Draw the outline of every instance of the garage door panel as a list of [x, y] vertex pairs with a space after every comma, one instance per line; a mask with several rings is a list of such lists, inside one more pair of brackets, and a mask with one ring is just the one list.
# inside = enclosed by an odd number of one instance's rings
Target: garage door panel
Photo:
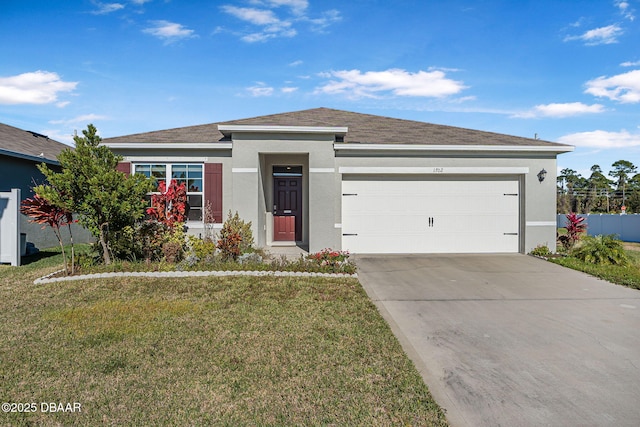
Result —
[[439, 179], [435, 180], [417, 179], [352, 179], [343, 181], [342, 216], [343, 248], [357, 253], [425, 253], [489, 252], [517, 252], [519, 248], [519, 184], [517, 179]]

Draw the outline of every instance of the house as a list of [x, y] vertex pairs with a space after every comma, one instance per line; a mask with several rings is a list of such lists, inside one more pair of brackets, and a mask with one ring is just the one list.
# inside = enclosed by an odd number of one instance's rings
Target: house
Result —
[[142, 173], [160, 180], [177, 179], [187, 183], [190, 208], [188, 227], [193, 234], [203, 229], [202, 210], [207, 201], [211, 203], [216, 222], [222, 222], [228, 211], [237, 211], [244, 220], [251, 221], [254, 238], [259, 246], [300, 245], [314, 252], [328, 247], [358, 253], [526, 253], [541, 243], [555, 250], [556, 232], [556, 156], [574, 149], [570, 146], [527, 138], [325, 108], [307, 110], [103, 139], [104, 143], [125, 159], [118, 167], [128, 173]]
[[[32, 187], [46, 182], [43, 174], [37, 169], [37, 165], [43, 163], [55, 170], [59, 170], [59, 163], [56, 157], [65, 149], [73, 149], [68, 146], [39, 133], [23, 130], [15, 127], [0, 123], [0, 191], [7, 192], [13, 189], [20, 189], [21, 200], [33, 197]], [[46, 248], [57, 246], [58, 242], [54, 234], [49, 230], [43, 230], [41, 225], [29, 222], [27, 217], [20, 214], [20, 231], [26, 234], [26, 239], [37, 247]], [[90, 234], [80, 227], [74, 226], [74, 236], [77, 242], [86, 242], [91, 240]]]
[[64, 149], [70, 147], [38, 133], [24, 130], [0, 123], [0, 170], [2, 171], [1, 190], [6, 191], [12, 188], [20, 188], [23, 199], [33, 196], [31, 187], [43, 183], [45, 179], [44, 175], [37, 169], [36, 165], [44, 163], [55, 169], [59, 166], [57, 159], [58, 154]]

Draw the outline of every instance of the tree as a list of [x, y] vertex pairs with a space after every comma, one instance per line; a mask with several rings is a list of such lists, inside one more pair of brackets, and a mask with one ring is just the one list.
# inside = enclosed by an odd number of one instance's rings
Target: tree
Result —
[[636, 174], [635, 176], [628, 181], [628, 188], [631, 193], [627, 201], [627, 205], [630, 212], [636, 213], [640, 213], [640, 174]]
[[47, 179], [50, 185], [36, 187], [35, 191], [55, 205], [78, 214], [80, 223], [91, 231], [101, 245], [103, 261], [107, 264], [112, 263], [109, 247], [109, 230], [119, 230], [128, 225], [132, 225], [143, 216], [146, 205], [145, 196], [152, 188], [152, 182], [138, 173], [128, 177], [115, 169], [122, 157], [114, 154], [108, 147], [100, 145], [101, 139], [97, 134], [97, 128], [90, 123], [82, 136], [74, 136], [75, 150], [66, 149], [61, 152], [58, 157], [62, 172], [56, 172], [50, 169], [44, 164], [37, 166]]
[[629, 179], [629, 175], [633, 174], [637, 171], [637, 167], [631, 162], [626, 160], [618, 160], [612, 164], [613, 171], [612, 169], [609, 173], [609, 177], [610, 176], [617, 179], [617, 190], [622, 192], [622, 205], [625, 205], [626, 198], [625, 189], [627, 183]]
[[[561, 190], [559, 193], [558, 207], [561, 212], [572, 211], [578, 211], [578, 202], [576, 190], [582, 187], [584, 179], [575, 170], [568, 168], [563, 168], [558, 176], [558, 182], [562, 185]], [[564, 189], [566, 183], [566, 193]]]
[[609, 180], [602, 172], [600, 166], [596, 164], [591, 167], [591, 171], [592, 173], [588, 180], [589, 194], [589, 209], [586, 209], [586, 213], [592, 210], [609, 212], [609, 195], [613, 181]]

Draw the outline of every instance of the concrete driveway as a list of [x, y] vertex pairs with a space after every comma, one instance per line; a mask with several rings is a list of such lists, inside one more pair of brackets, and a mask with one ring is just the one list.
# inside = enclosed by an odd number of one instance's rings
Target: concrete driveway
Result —
[[515, 255], [498, 255], [357, 256], [359, 280], [387, 320], [421, 373], [437, 402], [444, 407], [451, 426], [640, 426], [640, 291], [624, 288], [529, 256]]

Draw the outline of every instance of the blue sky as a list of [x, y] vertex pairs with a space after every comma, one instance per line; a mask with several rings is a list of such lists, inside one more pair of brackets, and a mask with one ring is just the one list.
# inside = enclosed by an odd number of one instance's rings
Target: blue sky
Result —
[[2, 0], [0, 10], [0, 122], [47, 135], [70, 144], [72, 133], [94, 123], [103, 137], [107, 137], [319, 107], [327, 107], [529, 137], [577, 145], [575, 152], [559, 156], [559, 168], [570, 167], [588, 177], [591, 165], [599, 164], [606, 173], [614, 161], [625, 158], [640, 167], [640, 16], [640, 0], [569, 1], [565, 0], [499, 1], [266, 0], [190, 1], [168, 0]]

